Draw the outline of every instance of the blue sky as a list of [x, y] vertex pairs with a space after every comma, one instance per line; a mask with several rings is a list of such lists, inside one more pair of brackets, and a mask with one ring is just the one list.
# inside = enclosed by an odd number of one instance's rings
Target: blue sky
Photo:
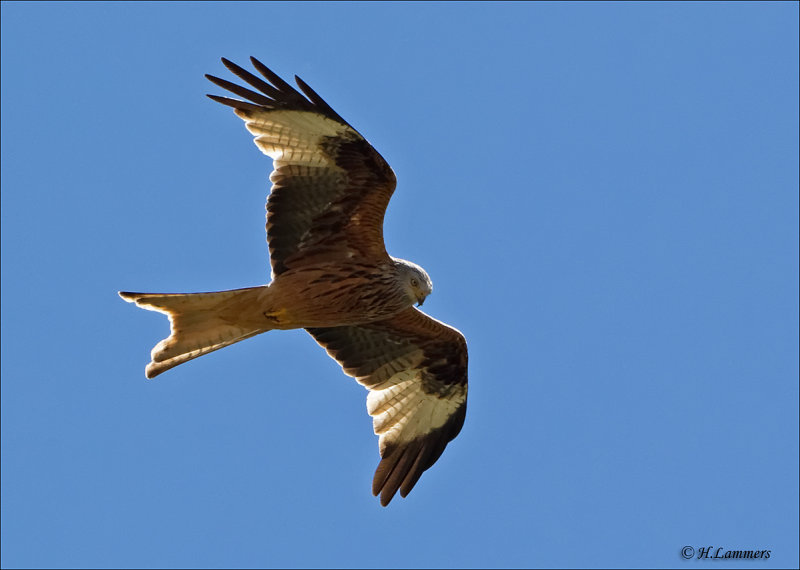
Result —
[[[708, 567], [712, 561], [680, 558], [683, 546], [770, 551], [770, 560], [742, 562], [739, 567], [798, 567], [798, 3], [554, 4], [214, 4], [33, 4], [2, 3], [2, 565], [6, 567], [304, 567]], [[427, 268], [436, 286], [424, 309], [465, 332], [470, 352], [470, 402], [464, 430], [408, 497], [382, 509], [369, 490], [379, 451], [360, 388], [302, 331], [268, 333], [176, 368], [149, 382], [143, 375], [151, 347], [167, 333], [167, 319], [122, 302], [117, 290], [190, 292], [259, 285], [269, 278], [263, 211], [271, 165], [231, 111], [204, 97], [221, 91], [203, 78], [204, 72], [230, 78], [219, 57], [245, 64], [252, 54], [288, 79], [297, 73], [377, 147], [400, 180], [385, 221], [388, 250]]]

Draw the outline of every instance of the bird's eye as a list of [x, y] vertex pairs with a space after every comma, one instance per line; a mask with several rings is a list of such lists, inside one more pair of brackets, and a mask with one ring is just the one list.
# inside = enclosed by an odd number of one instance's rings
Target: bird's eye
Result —
[[419, 285], [419, 283], [417, 279], [415, 278], [411, 278], [411, 285], [414, 287], [418, 287]]

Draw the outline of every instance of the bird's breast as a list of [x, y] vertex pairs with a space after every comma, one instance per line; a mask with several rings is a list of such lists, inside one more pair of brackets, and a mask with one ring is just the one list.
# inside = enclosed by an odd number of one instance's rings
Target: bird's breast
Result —
[[340, 263], [320, 266], [291, 269], [277, 276], [270, 286], [271, 296], [272, 310], [284, 309], [298, 327], [328, 327], [361, 324], [387, 318], [412, 305], [399, 282], [397, 274], [389, 266]]

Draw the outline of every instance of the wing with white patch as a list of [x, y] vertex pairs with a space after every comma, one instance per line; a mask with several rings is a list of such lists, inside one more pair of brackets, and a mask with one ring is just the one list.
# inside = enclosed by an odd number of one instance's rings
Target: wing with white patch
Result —
[[458, 435], [465, 419], [467, 392], [467, 348], [465, 339], [460, 332], [428, 316], [415, 308], [409, 308], [390, 319], [359, 326], [306, 329], [325, 350], [339, 362], [346, 373], [368, 388], [367, 410], [373, 417], [374, 432], [379, 436], [380, 461], [373, 480], [373, 494], [381, 496], [381, 505], [387, 505], [398, 490], [403, 498], [410, 492], [423, 472], [434, 464], [450, 441]]
[[258, 91], [206, 74], [208, 80], [249, 101], [209, 95], [214, 100], [233, 108], [252, 134], [259, 149], [273, 159], [274, 169], [269, 178], [273, 183], [267, 205], [267, 232], [273, 276], [292, 268], [323, 260], [360, 258], [374, 260], [388, 258], [383, 241], [383, 222], [385, 211], [396, 184], [394, 173], [379, 153], [300, 78], [294, 77], [303, 95], [253, 57], [252, 64], [268, 82], [223, 58], [227, 68]]

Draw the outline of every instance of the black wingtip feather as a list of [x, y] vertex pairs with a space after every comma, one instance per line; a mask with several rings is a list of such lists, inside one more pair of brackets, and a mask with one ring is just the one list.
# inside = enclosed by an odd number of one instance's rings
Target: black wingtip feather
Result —
[[375, 474], [372, 491], [375, 496], [380, 495], [380, 502], [381, 506], [387, 506], [396, 493], [398, 485], [393, 488], [392, 480], [396, 473], [401, 462], [408, 452], [408, 448], [395, 448], [382, 459]]
[[302, 97], [292, 86], [273, 72], [265, 65], [253, 56], [250, 57], [251, 62], [258, 72], [262, 74], [267, 80], [280, 90], [287, 93], [293, 93], [301, 97]]
[[225, 65], [233, 74], [242, 79], [272, 99], [278, 100], [282, 98], [282, 94], [280, 90], [248, 71], [234, 63], [228, 60], [223, 58], [223, 62]]
[[210, 81], [220, 87], [262, 106], [266, 108], [272, 108], [275, 104], [274, 100], [266, 96], [236, 84], [224, 79], [219, 78], [210, 74], [206, 74], [205, 77]]
[[406, 479], [413, 478], [413, 468], [418, 458], [422, 445], [421, 440], [415, 440], [410, 442], [402, 449], [401, 456], [397, 461], [388, 478], [384, 484], [381, 494], [381, 504], [384, 506], [388, 505]]
[[240, 111], [256, 112], [264, 109], [262, 107], [255, 104], [226, 97], [209, 94], [206, 96], [217, 102]]
[[429, 443], [423, 441], [413, 464], [404, 478], [400, 487], [400, 494], [404, 499], [416, 484], [425, 470], [432, 465], [428, 460], [434, 447]]
[[337, 119], [342, 122], [345, 122], [322, 98], [306, 83], [298, 76], [296, 74], [294, 77], [297, 84], [305, 95], [310, 100], [327, 115]]
[[403, 453], [395, 453], [398, 448], [391, 448], [385, 452], [377, 468], [373, 478], [372, 491], [373, 495], [376, 496], [382, 491], [387, 480], [391, 474], [402, 454]]

